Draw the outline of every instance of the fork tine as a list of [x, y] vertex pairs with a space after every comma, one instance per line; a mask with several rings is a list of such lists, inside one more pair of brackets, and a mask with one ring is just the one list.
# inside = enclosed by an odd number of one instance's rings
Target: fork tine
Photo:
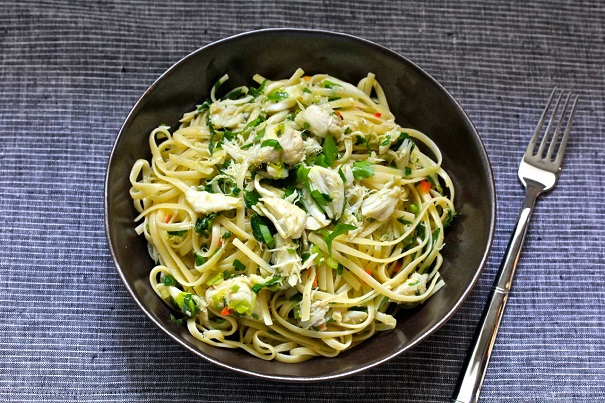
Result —
[[[550, 161], [554, 152], [555, 148], [557, 144], [562, 125], [565, 117], [571, 96], [571, 92], [568, 93], [557, 123], [557, 125], [552, 136], [552, 139], [549, 146], [545, 156], [543, 157], [547, 160]], [[556, 115], [554, 112], [551, 118], [551, 122], [555, 120]], [[560, 98], [564, 95], [562, 91]], [[544, 143], [546, 140], [546, 135], [543, 141]], [[559, 112], [556, 109], [555, 112]]]
[[572, 107], [567, 123], [564, 134], [559, 147], [556, 158], [555, 157], [554, 163], [560, 167], [564, 156], [565, 150], [569, 137], [569, 135], [575, 113], [578, 100], [578, 96], [576, 95], [573, 102]]
[[555, 132], [553, 136], [551, 133], [551, 129], [556, 119], [557, 113], [563, 96], [563, 92], [561, 92], [558, 97], [553, 111], [551, 115], [546, 129], [545, 130], [542, 140], [538, 149], [537, 154], [540, 159], [544, 155], [544, 151], [546, 147], [550, 140], [550, 137], [556, 138], [557, 133]]
[[554, 98], [555, 93], [557, 90], [556, 86], [552, 92], [550, 97], [540, 119], [532, 136], [527, 147], [526, 152], [527, 155], [533, 155], [538, 138], [542, 130], [543, 125], [545, 121], [547, 113]]

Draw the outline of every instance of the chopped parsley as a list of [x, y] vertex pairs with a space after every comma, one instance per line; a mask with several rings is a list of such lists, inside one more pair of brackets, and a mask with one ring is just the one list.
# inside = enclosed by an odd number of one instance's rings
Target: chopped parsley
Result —
[[355, 161], [353, 165], [352, 171], [355, 179], [360, 180], [363, 178], [368, 178], [374, 176], [375, 173], [373, 164], [368, 161]]
[[178, 284], [175, 278], [170, 274], [165, 274], [162, 278], [162, 284], [165, 286], [177, 286]]
[[332, 233], [325, 229], [322, 229], [314, 232], [323, 238], [327, 246], [330, 257], [332, 253], [332, 241], [337, 237], [343, 234], [348, 231], [357, 229], [356, 226], [339, 222], [334, 227]]
[[251, 190], [253, 191], [245, 191], [244, 195], [244, 199], [246, 207], [250, 208], [258, 203], [261, 197], [261, 195], [255, 190]]
[[281, 100], [288, 98], [288, 93], [284, 91], [278, 90], [276, 90], [267, 95], [267, 99], [274, 102], [278, 102]]
[[276, 276], [275, 276], [269, 280], [263, 283], [259, 283], [252, 286], [252, 291], [257, 294], [264, 288], [273, 286], [275, 285], [280, 281], [282, 277], [278, 275]]
[[244, 271], [246, 268], [246, 266], [237, 259], [235, 259], [233, 263], [233, 264], [235, 271]]
[[277, 140], [273, 139], [267, 139], [269, 140], [265, 140], [261, 143], [261, 147], [272, 147], [276, 150], [283, 150], [283, 149], [281, 145]]
[[[267, 244], [268, 248], [273, 248], [275, 245], [275, 240], [273, 234], [277, 232], [275, 228], [269, 219], [258, 214], [254, 213], [251, 217], [251, 224], [253, 235], [256, 240], [261, 243]], [[272, 232], [270, 228], [274, 230]]]

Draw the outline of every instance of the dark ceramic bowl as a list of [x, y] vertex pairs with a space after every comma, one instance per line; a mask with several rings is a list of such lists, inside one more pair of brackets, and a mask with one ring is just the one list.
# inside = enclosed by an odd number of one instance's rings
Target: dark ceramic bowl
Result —
[[[174, 65], [146, 91], [131, 111], [118, 135], [109, 161], [105, 186], [105, 224], [110, 250], [120, 276], [135, 301], [154, 323], [177, 342], [195, 354], [219, 366], [249, 375], [280, 381], [316, 381], [344, 377], [376, 366], [406, 351], [425, 339], [450, 318], [468, 295], [476, 282], [486, 261], [492, 241], [495, 224], [495, 191], [490, 163], [479, 136], [469, 119], [455, 99], [434, 79], [407, 59], [379, 45], [352, 36], [320, 31], [285, 29], [275, 29], [246, 33], [222, 40], [195, 51]], [[181, 116], [206, 99], [214, 82], [225, 73], [229, 73], [228, 87], [252, 83], [251, 79], [255, 72], [272, 79], [288, 78], [300, 66], [307, 74], [327, 73], [355, 84], [369, 72], [375, 73], [386, 93], [389, 104], [399, 124], [420, 130], [432, 138], [443, 153], [443, 166], [453, 179], [456, 191], [456, 206], [459, 214], [445, 238], [444, 262], [441, 273], [447, 285], [422, 305], [412, 310], [399, 312], [396, 330], [378, 333], [369, 340], [334, 358], [317, 358], [298, 364], [262, 361], [242, 351], [217, 348], [199, 342], [189, 334], [186, 328], [171, 322], [169, 310], [149, 286], [148, 275], [154, 264], [148, 255], [146, 241], [135, 234], [133, 219], [136, 215], [129, 194], [129, 172], [134, 162], [141, 158], [149, 159], [148, 134], [159, 125], [169, 121], [175, 128]]]

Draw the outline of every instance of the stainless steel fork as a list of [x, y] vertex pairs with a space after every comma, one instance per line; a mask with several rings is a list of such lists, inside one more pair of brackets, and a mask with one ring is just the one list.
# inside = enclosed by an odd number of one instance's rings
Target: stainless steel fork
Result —
[[[526, 150], [518, 170], [518, 176], [526, 190], [525, 198], [513, 233], [510, 240], [489, 297], [478, 326], [452, 399], [452, 403], [474, 403], [478, 401], [480, 391], [508, 296], [518, 260], [536, 200], [539, 195], [554, 188], [561, 170], [561, 166], [572, 123], [576, 108], [578, 97], [568, 93], [560, 92], [555, 88], [552, 93]], [[542, 129], [549, 114], [549, 121], [545, 130]], [[554, 104], [554, 109], [550, 107]]]

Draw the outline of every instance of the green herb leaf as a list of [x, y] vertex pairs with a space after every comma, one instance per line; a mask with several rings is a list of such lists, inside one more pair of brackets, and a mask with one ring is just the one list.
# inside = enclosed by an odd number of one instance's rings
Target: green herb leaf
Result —
[[200, 218], [198, 218], [195, 225], [195, 230], [198, 234], [207, 235], [207, 231], [208, 231], [212, 224], [212, 220], [219, 214], [216, 213], [212, 213]]
[[223, 273], [221, 272], [219, 272], [208, 280], [205, 285], [209, 286], [221, 284], [224, 280]]
[[277, 90], [272, 92], [266, 97], [271, 101], [276, 102], [288, 98], [288, 96], [289, 96], [287, 92], [279, 90]]
[[341, 178], [343, 182], [344, 183], [348, 182], [347, 181], [343, 171], [342, 170], [342, 166], [340, 166], [338, 170], [338, 173]]
[[296, 178], [298, 182], [302, 183], [306, 183], [308, 174], [309, 174], [310, 168], [306, 168], [303, 164], [297, 166], [296, 171]]
[[235, 259], [233, 263], [233, 264], [235, 271], [244, 271], [246, 268], [246, 266], [237, 259]]
[[275, 276], [269, 280], [263, 283], [256, 284], [252, 287], [252, 291], [258, 294], [262, 289], [266, 287], [270, 287], [277, 284], [281, 279], [282, 277], [278, 275], [276, 276]]
[[169, 274], [165, 274], [162, 278], [162, 284], [165, 286], [177, 286], [178, 284], [176, 280], [173, 276]]
[[337, 86], [339, 86], [339, 84], [333, 82], [328, 80], [324, 80], [322, 83], [322, 87], [325, 88], [333, 88]]
[[364, 137], [360, 135], [356, 135], [356, 140], [355, 145], [363, 145], [367, 143], [367, 141]]
[[338, 156], [338, 148], [333, 137], [329, 135], [325, 138], [323, 145], [323, 153], [326, 162], [329, 167], [334, 163]]
[[172, 322], [177, 324], [180, 325], [184, 325], [186, 322], [188, 318], [177, 318], [172, 314], [170, 314], [170, 318]]
[[400, 132], [400, 134], [397, 139], [396, 141], [391, 144], [390, 149], [395, 150], [399, 149], [403, 143], [403, 141], [409, 137], [408, 133], [402, 132]]
[[390, 135], [386, 135], [384, 140], [380, 143], [380, 146], [385, 146], [389, 145], [391, 141], [391, 137]]
[[329, 232], [325, 229], [314, 231], [323, 238], [326, 243], [330, 257], [331, 257], [332, 253], [332, 241], [337, 237], [349, 231], [357, 229], [356, 226], [339, 222], [334, 227], [333, 231]]
[[272, 147], [276, 150], [283, 150], [282, 146], [281, 145], [277, 140], [273, 139], [269, 139], [267, 140], [266, 140], [261, 143], [261, 147]]
[[298, 302], [302, 301], [303, 295], [303, 294], [299, 292], [290, 297], [289, 300], [291, 302]]
[[259, 142], [264, 136], [265, 132], [265, 128], [261, 129], [263, 130], [258, 131], [255, 138], [254, 137], [254, 142]]
[[441, 185], [438, 180], [437, 175], [432, 174], [427, 176], [427, 181], [431, 184], [432, 188], [436, 190], [439, 193], [443, 193], [443, 189]]
[[246, 124], [246, 126], [242, 129], [241, 133], [245, 132], [249, 129], [257, 126], [264, 122], [266, 120], [263, 116], [259, 116], [259, 117]]
[[216, 132], [210, 118], [210, 116], [208, 116], [207, 123], [210, 133], [208, 148], [209, 153], [212, 157], [215, 147], [215, 142]]
[[445, 228], [449, 228], [451, 226], [455, 215], [451, 209], [447, 209], [448, 214], [446, 219], [444, 222], [444, 226]]
[[194, 253], [195, 265], [197, 266], [201, 266], [206, 263], [208, 259], [204, 256], [195, 252]]
[[325, 156], [322, 152], [322, 154], [317, 155], [313, 163], [314, 165], [321, 166], [325, 168], [329, 168], [330, 166], [327, 161]]
[[440, 233], [441, 228], [436, 228], [432, 233], [432, 240], [434, 243], [437, 239]]
[[176, 297], [175, 301], [181, 310], [184, 315], [188, 317], [194, 317], [199, 313], [200, 309], [197, 305], [193, 296], [193, 294], [189, 293], [182, 292]]
[[276, 232], [274, 227], [270, 220], [255, 213], [251, 217], [251, 225], [254, 238], [259, 242], [267, 244], [267, 246], [271, 248], [275, 246], [275, 241], [272, 233], [270, 229], [271, 227], [274, 233]]
[[375, 170], [374, 172], [374, 167], [372, 163], [368, 161], [355, 161], [353, 165], [352, 171], [355, 179], [360, 180], [363, 178], [368, 178], [374, 176]]
[[415, 233], [415, 237], [424, 238], [426, 233], [426, 228], [423, 223], [420, 223], [416, 228]]
[[398, 219], [397, 217], [397, 221], [404, 225], [409, 225], [412, 223], [409, 221], [402, 218], [404, 217], [399, 217]]
[[272, 248], [275, 246], [275, 242], [274, 238], [269, 229], [267, 225], [261, 225], [260, 224], [259, 229], [262, 235], [264, 242], [266, 243], [268, 247]]
[[171, 236], [176, 236], [181, 237], [185, 235], [188, 231], [186, 230], [179, 230], [177, 231], [167, 231], [168, 235]]
[[324, 193], [322, 193], [318, 190], [313, 190], [309, 192], [311, 193], [310, 194], [317, 204], [321, 207], [325, 207], [328, 203], [332, 201], [332, 198], [328, 195]]
[[241, 96], [243, 92], [241, 88], [238, 88], [231, 91], [222, 98], [223, 99], [235, 100]]
[[229, 230], [228, 230], [224, 232], [222, 236], [222, 239], [228, 239], [232, 236], [232, 232]]
[[209, 108], [212, 103], [210, 99], [206, 99], [201, 105], [197, 105], [197, 107], [196, 112], [199, 113], [203, 112], [209, 109]]
[[253, 191], [245, 191], [244, 195], [244, 199], [246, 207], [250, 208], [258, 203], [261, 196], [256, 190], [251, 190]]
[[266, 78], [261, 84], [259, 87], [255, 88], [256, 87], [252, 87], [248, 90], [248, 94], [251, 95], [256, 98], [258, 96], [263, 93], [267, 82]]

